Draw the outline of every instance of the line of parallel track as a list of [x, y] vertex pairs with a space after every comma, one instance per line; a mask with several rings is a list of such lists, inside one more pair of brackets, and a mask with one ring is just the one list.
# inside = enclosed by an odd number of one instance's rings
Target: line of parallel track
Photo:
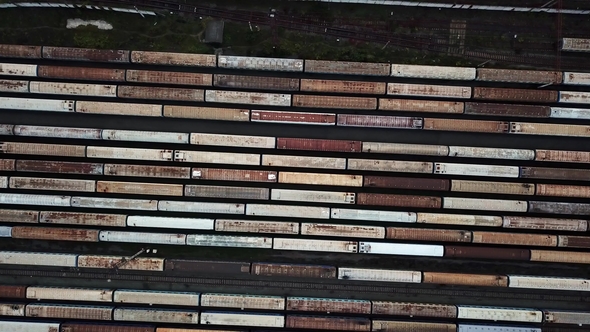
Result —
[[343, 283], [336, 283], [328, 281], [323, 281], [319, 283], [300, 281], [281, 281], [222, 278], [191, 277], [105, 272], [96, 272], [66, 271], [21, 270], [17, 269], [1, 269], [0, 276], [7, 276], [59, 278], [77, 278], [91, 280], [132, 281], [158, 283], [189, 284], [204, 286], [216, 286], [262, 288], [302, 290], [334, 291], [356, 293], [375, 293], [424, 296], [473, 298], [500, 299], [529, 300], [569, 302], [590, 302], [590, 296], [525, 293], [516, 292], [512, 289], [474, 290], [439, 289], [431, 288], [417, 288], [405, 286], [378, 286]]

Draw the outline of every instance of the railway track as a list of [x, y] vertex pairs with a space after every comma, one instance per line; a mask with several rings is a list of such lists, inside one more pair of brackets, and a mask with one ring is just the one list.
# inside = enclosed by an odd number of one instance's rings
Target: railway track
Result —
[[142, 274], [86, 272], [74, 271], [52, 271], [9, 269], [1, 269], [0, 276], [60, 278], [77, 278], [89, 280], [133, 281], [140, 282], [182, 284], [189, 284], [203, 286], [214, 286], [281, 289], [298, 290], [310, 290], [355, 293], [373, 293], [437, 297], [480, 298], [499, 300], [518, 300], [586, 303], [590, 303], [590, 296], [526, 293], [515, 293], [515, 289], [505, 290], [466, 290], [446, 289], [410, 288], [406, 286], [383, 286], [363, 285], [325, 281], [319, 283], [300, 281], [282, 281], [195, 277], [173, 276], [161, 276]]

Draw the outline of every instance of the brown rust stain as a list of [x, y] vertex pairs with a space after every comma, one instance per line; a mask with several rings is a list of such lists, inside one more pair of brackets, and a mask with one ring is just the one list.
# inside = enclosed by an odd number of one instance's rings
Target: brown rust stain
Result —
[[26, 87], [28, 84], [28, 82], [26, 81], [14, 81], [4, 80], [0, 80], [0, 85], [6, 87], [10, 89], [14, 89], [14, 90], [18, 89], [22, 87]]
[[[79, 266], [81, 267], [111, 268], [116, 264], [120, 262], [124, 259], [124, 257], [116, 256], [95, 256], [91, 255], [89, 256], [80, 256], [79, 260], [82, 260], [83, 264]], [[149, 258], [137, 258], [130, 261], [126, 264], [120, 267], [120, 269], [139, 270], [161, 271], [162, 269], [163, 259]]]
[[305, 265], [303, 266], [284, 264], [253, 263], [252, 268], [253, 273], [257, 275], [276, 276], [286, 276], [308, 278], [319, 278], [336, 279], [336, 268], [332, 267], [325, 267]]
[[15, 226], [12, 230], [12, 235], [14, 238], [33, 239], [69, 241], [98, 242], [98, 230], [75, 229], [67, 228], [58, 228], [36, 227]]

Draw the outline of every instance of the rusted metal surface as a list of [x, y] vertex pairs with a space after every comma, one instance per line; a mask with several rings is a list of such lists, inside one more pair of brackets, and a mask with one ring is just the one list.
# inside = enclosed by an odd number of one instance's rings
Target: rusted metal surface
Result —
[[69, 162], [51, 161], [29, 160], [16, 160], [16, 170], [20, 172], [56, 173], [63, 174], [75, 174], [98, 175], [103, 175], [103, 164], [97, 163]]
[[494, 88], [488, 87], [475, 87], [473, 93], [473, 98], [476, 99], [490, 100], [513, 101], [533, 102], [542, 103], [553, 103], [558, 101], [559, 94], [557, 91], [545, 90], [521, 89]]
[[347, 169], [353, 170], [377, 171], [411, 173], [423, 173], [432, 174], [433, 170], [433, 163], [429, 162], [400, 161], [390, 160], [354, 159], [348, 159]]
[[118, 86], [117, 95], [120, 98], [143, 99], [166, 100], [188, 101], [195, 102], [200, 102], [205, 101], [205, 91], [198, 89], [169, 88], [159, 87], [128, 86], [121, 86]]
[[234, 308], [243, 310], [248, 309], [277, 310], [284, 310], [285, 306], [285, 298], [281, 296], [252, 295], [234, 294], [223, 294], [207, 293], [201, 295], [201, 306], [206, 307]]
[[25, 316], [25, 304], [5, 303], [0, 303], [0, 315], [5, 316]]
[[390, 206], [407, 207], [430, 208], [441, 208], [442, 200], [440, 197], [421, 196], [404, 195], [382, 194], [362, 193], [357, 194], [357, 204], [362, 205], [373, 205]]
[[535, 105], [502, 104], [492, 103], [487, 103], [465, 102], [465, 114], [481, 115], [486, 116], [508, 116], [521, 117], [544, 118], [548, 118], [551, 113], [551, 107], [547, 106]]
[[590, 314], [586, 312], [574, 312], [570, 311], [550, 310], [543, 310], [544, 317], [544, 322], [558, 324], [574, 324], [580, 326], [582, 326], [590, 324]]
[[303, 316], [287, 315], [285, 326], [287, 328], [304, 329], [327, 330], [354, 331], [371, 331], [371, 321], [367, 318], [332, 317], [310, 316]]
[[20, 64], [6, 63], [0, 63], [0, 75], [14, 76], [18, 76], [37, 77], [37, 65]]
[[42, 304], [29, 304], [26, 308], [26, 316], [33, 317], [56, 318], [82, 319], [85, 320], [101, 320], [108, 321], [112, 319], [111, 315], [114, 308], [105, 306], [95, 306], [73, 305]]
[[510, 133], [534, 135], [568, 136], [581, 137], [590, 137], [590, 126], [574, 125], [553, 124], [535, 123], [511, 122]]
[[44, 211], [40, 213], [39, 221], [40, 223], [61, 224], [82, 225], [101, 226], [122, 227], [126, 227], [126, 215], [108, 214], [84, 213], [69, 212], [49, 211]]
[[530, 260], [537, 262], [546, 262], [567, 263], [590, 264], [590, 253], [586, 252], [572, 252], [568, 251], [566, 255], [563, 251], [539, 250], [532, 249], [531, 252], [531, 256]]
[[444, 197], [443, 205], [443, 209], [473, 210], [494, 211], [527, 212], [528, 202], [523, 200], [512, 200], [490, 199], [464, 198], [465, 197]]
[[269, 71], [303, 72], [304, 60], [298, 59], [274, 58], [258, 57], [218, 55], [218, 68], [238, 69], [268, 71]]
[[340, 313], [346, 313], [371, 314], [371, 301], [335, 299], [323, 298], [295, 297], [287, 297], [286, 304], [286, 310], [291, 311], [306, 311], [317, 312]]
[[31, 137], [54, 138], [84, 139], [97, 140], [101, 138], [101, 129], [87, 128], [56, 127], [42, 126], [15, 125], [13, 131], [15, 136], [27, 136]]
[[488, 275], [474, 274], [452, 273], [423, 272], [423, 283], [441, 284], [450, 285], [480, 286], [495, 287], [508, 287], [508, 277], [500, 275]]
[[15, 125], [0, 124], [0, 135], [12, 136], [16, 134], [14, 132]]
[[235, 91], [213, 90], [206, 90], [205, 95], [205, 100], [208, 102], [218, 103], [241, 104], [258, 105], [279, 106], [283, 106], [287, 107], [291, 106], [291, 95], [289, 94], [266, 93], [256, 92]]
[[95, 191], [95, 181], [89, 180], [59, 179], [37, 178], [11, 177], [9, 187], [15, 189], [47, 190], [66, 191], [93, 192]]
[[29, 89], [31, 93], [44, 94], [74, 95], [78, 95], [98, 97], [117, 97], [117, 86], [115, 85], [92, 84], [80, 83], [45, 82], [37, 81], [31, 81], [29, 85]]
[[565, 236], [562, 235], [558, 236], [559, 247], [580, 248], [590, 248], [590, 237], [578, 236]]
[[507, 260], [528, 261], [531, 256], [530, 250], [526, 249], [508, 248], [477, 247], [455, 246], [445, 246], [445, 250], [444, 257], [461, 258], [482, 259], [503, 260]]
[[279, 137], [277, 140], [277, 149], [297, 150], [320, 151], [345, 152], [362, 152], [362, 145], [361, 141], [330, 140], [318, 139], [292, 138], [283, 138]]
[[387, 227], [386, 239], [409, 240], [445, 242], [466, 242], [470, 243], [472, 239], [471, 231], [463, 230], [433, 229], [411, 228]]
[[78, 258], [78, 267], [85, 268], [91, 268], [110, 269], [121, 262], [124, 258], [127, 262], [117, 267], [120, 269], [131, 270], [154, 271], [163, 271], [164, 267], [164, 259], [160, 258], [147, 258], [139, 257], [132, 260], [127, 260], [130, 257], [114, 256], [84, 255], [80, 255]]
[[277, 172], [273, 171], [250, 170], [228, 169], [204, 168], [192, 168], [192, 179], [210, 180], [233, 181], [260, 182], [277, 182]]
[[477, 81], [504, 82], [527, 83], [548, 84], [546, 83], [561, 84], [563, 77], [563, 73], [556, 71], [544, 71], [522, 70], [499, 69], [485, 68], [477, 68]]
[[537, 161], [549, 161], [562, 162], [585, 163], [590, 163], [590, 152], [576, 151], [545, 150], [537, 149], [535, 159]]
[[590, 215], [590, 204], [578, 203], [552, 202], [536, 201], [529, 201], [529, 213], [542, 213], [559, 214], [582, 215]]
[[131, 51], [131, 63], [138, 63], [154, 65], [165, 65], [184, 66], [207, 67], [216, 67], [216, 55], [204, 54], [178, 53], [166, 52], [137, 51]]
[[415, 322], [387, 321], [373, 320], [373, 331], [384, 331], [407, 332], [455, 332], [457, 329], [457, 325], [450, 323], [437, 323]]
[[[190, 329], [174, 328], [162, 327], [158, 327], [156, 331], [156, 332], [229, 332], [227, 331], [212, 330], [206, 329], [199, 329], [196, 331], [194, 330], [196, 329]], [[232, 332], [237, 332], [235, 331], [229, 331]]]
[[252, 110], [251, 115], [251, 121], [254, 122], [282, 123], [297, 124], [322, 125], [335, 125], [336, 121], [336, 114], [317, 113], [299, 112], [275, 111], [264, 111]]
[[589, 92], [567, 91], [560, 91], [559, 94], [559, 102], [562, 103], [573, 103], [586, 104], [590, 103], [590, 94]]
[[131, 82], [153, 83], [162, 84], [187, 85], [202, 86], [211, 86], [213, 81], [213, 74], [204, 74], [188, 72], [174, 72], [160, 71], [134, 70], [128, 69], [126, 72], [126, 81]]
[[228, 232], [264, 233], [277, 234], [299, 234], [299, 223], [287, 222], [264, 221], [246, 220], [239, 220], [217, 219], [215, 221], [215, 231]]
[[249, 148], [256, 148], [275, 149], [275, 137], [236, 135], [215, 134], [197, 133], [191, 133], [190, 138], [190, 144], [197, 145], [223, 146], [227, 146]]
[[24, 210], [0, 209], [0, 221], [4, 222], [23, 223], [37, 223], [39, 216], [39, 211]]
[[391, 76], [396, 77], [419, 78], [446, 80], [474, 80], [476, 76], [476, 69], [467, 67], [442, 66], [422, 65], [414, 65], [392, 64]]
[[42, 46], [14, 45], [0, 44], [0, 57], [11, 58], [22, 58], [37, 59], [41, 59], [42, 55]]
[[15, 169], [15, 160], [13, 159], [0, 159], [0, 171], [14, 171]]
[[111, 193], [124, 194], [147, 195], [179, 196], [183, 196], [183, 185], [179, 184], [169, 184], [147, 183], [122, 182], [114, 181], [97, 181], [96, 190], [98, 192]]
[[168, 271], [184, 272], [194, 274], [204, 274], [227, 275], [241, 275], [250, 273], [250, 263], [244, 262], [234, 262], [212, 261], [186, 260], [170, 259], [166, 259], [165, 270]]
[[547, 179], [567, 180], [590, 181], [590, 170], [584, 169], [577, 169], [555, 168], [533, 167], [521, 167], [521, 177], [524, 178]]
[[104, 175], [115, 176], [141, 177], [158, 178], [179, 178], [186, 179], [190, 178], [190, 167], [159, 166], [141, 165], [117, 164], [104, 164]]
[[391, 95], [412, 96], [429, 97], [458, 98], [467, 99], [471, 98], [471, 88], [469, 87], [436, 85], [414, 84], [392, 83], [388, 83], [387, 88], [387, 94]]
[[181, 106], [165, 105], [163, 109], [163, 116], [167, 117], [201, 119], [213, 120], [232, 121], [240, 121], [245, 122], [249, 121], [250, 112], [246, 109], [217, 108], [211, 107], [201, 107]]
[[418, 129], [422, 128], [422, 118], [408, 117], [384, 116], [365, 115], [345, 114], [338, 114], [337, 119], [337, 125], [342, 126], [365, 127], [392, 128], [414, 129]]
[[355, 204], [355, 193], [347, 192], [318, 191], [299, 190], [282, 189], [272, 189], [271, 194], [271, 200], [284, 201], [314, 202], [321, 203], [350, 204]]
[[352, 109], [375, 110], [377, 107], [377, 98], [359, 97], [327, 96], [309, 95], [293, 95], [293, 107], [323, 108], [344, 109]]
[[424, 118], [423, 123], [423, 128], [426, 130], [455, 131], [466, 132], [498, 133], [505, 133], [509, 131], [509, 123], [502, 121], [488, 121], [468, 120], [446, 119]]
[[362, 151], [366, 153], [374, 153], [397, 154], [423, 155], [430, 156], [449, 156], [449, 147], [441, 145], [429, 145], [415, 144], [393, 143], [367, 142], [362, 142]]
[[316, 236], [343, 237], [373, 238], [381, 239], [385, 238], [385, 230], [383, 227], [371, 226], [352, 225], [330, 224], [307, 223], [301, 223], [301, 234], [304, 235]]
[[253, 275], [257, 275], [277, 277], [311, 278], [332, 279], [336, 279], [337, 275], [337, 268], [332, 266], [310, 265], [287, 264], [273, 263], [252, 263], [252, 269], [251, 271]]
[[198, 324], [199, 320], [199, 311], [183, 311], [176, 309], [172, 310], [151, 308], [115, 308], [113, 314], [113, 320], [118, 321], [133, 321], [148, 322], [165, 323], [188, 324]]
[[346, 94], [385, 94], [386, 88], [386, 83], [380, 82], [349, 81], [341, 80], [331, 80], [309, 79], [301, 79], [301, 91], [316, 92], [341, 93]]
[[307, 73], [343, 74], [352, 75], [377, 76], [390, 76], [390, 65], [385, 63], [375, 63], [355, 62], [337, 61], [315, 60], [305, 60], [305, 67], [304, 71]]
[[579, 85], [590, 85], [590, 73], [572, 72], [564, 72], [564, 77], [563, 82], [564, 84]]
[[221, 186], [201, 185], [185, 185], [185, 196], [190, 197], [228, 198], [237, 199], [260, 200], [268, 200], [270, 189], [266, 188], [240, 187]]
[[391, 188], [399, 189], [422, 190], [450, 191], [450, 180], [444, 179], [413, 178], [401, 177], [366, 176], [364, 177], [364, 187]]
[[282, 77], [254, 76], [231, 75], [219, 74], [215, 74], [214, 77], [213, 85], [217, 87], [244, 89], [267, 90], [292, 91], [299, 91], [299, 79]]
[[452, 184], [452, 188], [451, 191], [458, 192], [472, 192], [494, 194], [528, 195], [535, 195], [535, 183], [510, 183], [502, 182], [480, 181], [456, 180], [451, 180]]
[[455, 319], [457, 315], [457, 309], [455, 305], [435, 304], [412, 303], [396, 302], [372, 301], [372, 315], [387, 315], [411, 317], [434, 317]]
[[6, 299], [7, 298], [15, 298], [24, 299], [26, 295], [26, 286], [6, 285], [0, 285], [0, 298]]
[[98, 230], [70, 228], [40, 227], [34, 227], [16, 226], [12, 228], [12, 238], [46, 240], [69, 241], [98, 242]]
[[168, 233], [156, 233], [136, 232], [118, 231], [102, 230], [99, 234], [99, 242], [140, 243], [155, 244], [178, 245], [185, 245], [186, 243], [187, 235], [175, 233], [176, 234]]
[[340, 158], [315, 157], [297, 156], [273, 155], [263, 154], [262, 157], [262, 161], [261, 165], [267, 166], [290, 167], [310, 168], [329, 169], [346, 169], [346, 158]]
[[49, 66], [39, 65], [37, 75], [39, 77], [63, 79], [83, 80], [90, 81], [106, 81], [125, 82], [125, 69], [119, 69], [97, 68], [75, 67], [53, 66]]
[[363, 187], [363, 177], [359, 175], [333, 174], [311, 173], [283, 172], [279, 172], [279, 183], [299, 184], [316, 185], [340, 186]]
[[150, 104], [126, 103], [103, 102], [85, 101], [76, 101], [76, 113], [84, 113], [105, 114], [137, 116], [147, 116], [158, 117], [162, 116], [162, 105]]
[[154, 290], [141, 290], [121, 289], [117, 289], [113, 295], [112, 301], [116, 303], [129, 303], [165, 305], [194, 306], [199, 306], [199, 293], [191, 292], [162, 291]]
[[459, 214], [447, 214], [425, 213], [417, 213], [417, 222], [420, 223], [436, 224], [457, 225], [465, 225], [489, 227], [502, 227], [502, 217], [498, 216], [467, 215]]
[[43, 46], [42, 55], [44, 59], [63, 60], [85, 61], [98, 62], [108, 62], [129, 63], [130, 59], [130, 51], [122, 50], [104, 50], [80, 48], [56, 47]]
[[535, 150], [519, 149], [491, 148], [460, 146], [448, 146], [448, 157], [469, 158], [497, 159], [512, 160], [534, 160], [535, 154]]
[[394, 99], [388, 98], [379, 98], [379, 110], [392, 111], [426, 112], [431, 113], [449, 113], [458, 114], [463, 113], [465, 103], [461, 102], [442, 101], [422, 100]]
[[0, 79], [0, 92], [13, 92], [28, 93], [29, 91], [29, 81], [19, 80], [4, 80]]
[[256, 166], [260, 165], [260, 154], [231, 153], [207, 151], [197, 151], [175, 150], [174, 159], [176, 161], [195, 163], [225, 164], [242, 165], [247, 165]]
[[581, 38], [563, 38], [560, 46], [561, 50], [566, 51], [570, 51], [589, 52], [590, 50], [590, 40]]
[[590, 198], [590, 187], [584, 186], [561, 185], [553, 184], [536, 184], [536, 195], [545, 196], [573, 197], [577, 197]]
[[[155, 327], [145, 326], [132, 326], [107, 324], [81, 323], [72, 323], [66, 322], [61, 325], [61, 332], [155, 332]], [[174, 332], [180, 332], [175, 330]]]
[[588, 220], [568, 219], [556, 219], [546, 218], [526, 217], [504, 216], [503, 219], [503, 227], [506, 228], [531, 229], [548, 230], [573, 231], [584, 232], [588, 230]]

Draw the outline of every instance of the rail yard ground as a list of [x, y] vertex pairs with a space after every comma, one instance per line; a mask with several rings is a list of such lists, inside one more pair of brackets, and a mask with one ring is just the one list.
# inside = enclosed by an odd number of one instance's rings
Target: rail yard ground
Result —
[[[375, 43], [358, 40], [255, 25], [251, 27], [248, 23], [225, 21], [224, 43], [217, 46], [223, 54], [288, 57], [353, 61], [390, 62], [415, 64], [473, 66], [486, 60], [465, 56], [464, 51], [485, 52], [500, 57], [538, 57], [529, 62], [495, 61], [487, 63], [487, 67], [540, 67], [533, 60], [538, 60], [546, 68], [552, 67], [557, 45], [557, 22], [554, 15], [538, 13], [501, 13], [467, 10], [440, 10], [433, 8], [389, 7], [311, 2], [268, 1], [251, 4], [225, 0], [211, 4], [219, 9], [243, 10], [269, 14], [269, 8], [276, 10], [275, 17], [285, 20], [302, 21], [361, 33], [389, 36], [391, 42]], [[23, 44], [48, 44], [63, 46], [115, 49], [121, 48], [196, 53], [214, 53], [214, 47], [201, 42], [206, 24], [211, 19], [172, 14], [164, 10], [156, 10], [160, 15], [155, 17], [82, 9], [15, 8], [2, 10], [4, 19], [0, 23], [0, 38], [4, 43]], [[569, 15], [562, 20], [562, 31], [571, 37], [587, 35], [590, 30], [590, 21], [582, 15]], [[87, 20], [102, 20], [114, 26], [114, 30], [100, 30], [93, 26], [83, 26], [73, 29], [66, 29], [66, 20], [76, 18]], [[207, 3], [194, 2], [201, 6]]]

